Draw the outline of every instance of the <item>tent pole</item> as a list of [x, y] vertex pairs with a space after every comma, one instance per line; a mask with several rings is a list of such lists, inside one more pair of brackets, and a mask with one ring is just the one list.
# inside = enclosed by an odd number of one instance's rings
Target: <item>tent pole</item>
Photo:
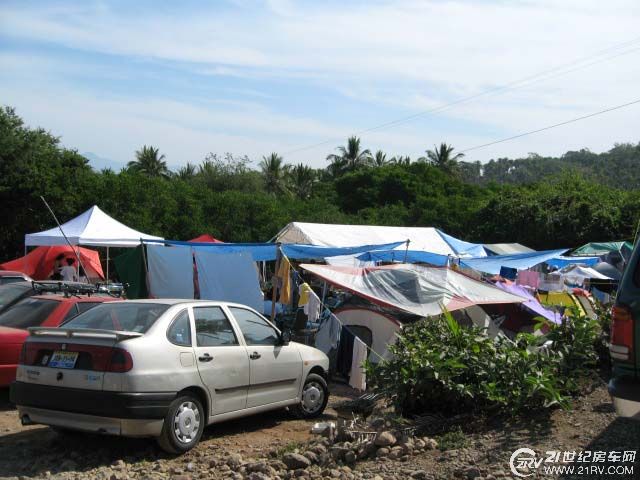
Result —
[[407, 239], [406, 243], [405, 254], [403, 263], [406, 263], [408, 254], [408, 250], [410, 242], [410, 239]]
[[107, 289], [108, 291], [109, 279], [109, 246], [107, 246], [106, 251], [107, 252], [106, 259], [106, 281]]
[[271, 320], [273, 322], [275, 322], [276, 305], [276, 299], [277, 285], [279, 282], [277, 275], [280, 267], [282, 252], [281, 254], [280, 243], [279, 241], [276, 245], [276, 261], [275, 270], [274, 274], [272, 278], [272, 297]]

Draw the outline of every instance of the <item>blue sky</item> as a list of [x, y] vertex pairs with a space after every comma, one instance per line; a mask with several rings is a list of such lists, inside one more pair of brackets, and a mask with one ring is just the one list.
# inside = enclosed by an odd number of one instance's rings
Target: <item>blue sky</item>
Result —
[[[142, 144], [153, 144], [164, 152], [171, 167], [200, 162], [208, 152], [246, 154], [256, 162], [271, 151], [283, 153], [287, 162], [302, 162], [317, 167], [326, 165], [325, 157], [349, 135], [587, 57], [561, 74], [497, 95], [489, 95], [413, 121], [361, 135], [364, 147], [416, 158], [435, 143], [447, 141], [460, 150], [640, 98], [640, 34], [636, 26], [640, 13], [638, 0], [524, 0], [520, 1], [422, 0], [339, 2], [229, 0], [213, 2], [107, 1], [4, 1], [0, 5], [0, 99], [3, 104], [14, 106], [30, 126], [42, 126], [62, 138], [63, 145], [113, 161], [115, 166], [126, 163]], [[638, 142], [639, 106], [470, 153], [467, 159], [484, 161], [503, 156], [525, 156], [530, 152], [555, 155], [581, 148], [607, 150], [616, 142]], [[326, 144], [299, 151], [301, 147], [322, 142]]]

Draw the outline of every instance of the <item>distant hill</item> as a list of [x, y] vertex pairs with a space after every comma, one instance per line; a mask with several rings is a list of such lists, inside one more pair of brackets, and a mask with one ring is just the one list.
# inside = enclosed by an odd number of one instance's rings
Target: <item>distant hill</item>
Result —
[[528, 158], [516, 159], [502, 158], [483, 164], [476, 162], [460, 162], [461, 177], [465, 182], [483, 185], [493, 182], [501, 184], [523, 184], [536, 183], [567, 170], [579, 172], [586, 178], [608, 186], [627, 190], [640, 189], [640, 142], [636, 145], [630, 144], [617, 144], [607, 152], [597, 154], [585, 149], [578, 151], [570, 151], [559, 157], [543, 157], [536, 154], [530, 154]]
[[98, 155], [92, 152], [85, 152], [80, 154], [87, 159], [94, 170], [99, 171], [103, 169], [110, 168], [115, 172], [119, 171], [126, 166], [124, 163], [115, 161]]

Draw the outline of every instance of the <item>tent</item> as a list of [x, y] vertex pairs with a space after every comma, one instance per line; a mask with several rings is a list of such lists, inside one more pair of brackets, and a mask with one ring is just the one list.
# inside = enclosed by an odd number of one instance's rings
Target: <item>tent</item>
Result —
[[202, 243], [223, 243], [223, 242], [208, 234], [203, 234], [199, 236], [190, 240], [189, 241], [189, 242]]
[[139, 232], [119, 222], [106, 214], [95, 205], [88, 210], [58, 227], [44, 231], [25, 235], [25, 246], [37, 246], [66, 245], [65, 234], [71, 245], [84, 245], [110, 247], [135, 247], [143, 240], [162, 240], [162, 237], [153, 236]]
[[[321, 246], [342, 247], [348, 247], [371, 244], [380, 244], [410, 241], [409, 248], [413, 250], [435, 253], [443, 255], [466, 256], [485, 256], [486, 254], [480, 245], [462, 241], [448, 235], [435, 228], [429, 227], [405, 227], [383, 226], [327, 224], [296, 222], [292, 222], [286, 226], [274, 237], [273, 241], [284, 243], [309, 244]], [[405, 243], [395, 249], [401, 250], [407, 247]]]
[[489, 255], [509, 255], [523, 253], [530, 253], [536, 251], [518, 243], [497, 243], [495, 244], [483, 244], [484, 248]]
[[522, 305], [522, 308], [526, 309], [531, 315], [540, 316], [546, 318], [546, 319], [558, 324], [561, 322], [561, 315], [545, 308], [541, 304], [526, 288], [512, 283], [502, 282], [496, 282], [495, 286], [507, 292], [523, 297], [527, 299]]
[[484, 258], [464, 258], [460, 260], [461, 265], [468, 267], [481, 272], [492, 274], [499, 274], [502, 267], [513, 268], [519, 270], [527, 269], [562, 255], [566, 250], [552, 250], [510, 255], [501, 255], [491, 256]]
[[633, 249], [633, 245], [629, 242], [623, 241], [616, 241], [614, 242], [594, 242], [588, 243], [574, 250], [571, 254], [573, 256], [598, 256], [605, 255], [612, 252], [619, 252], [623, 255], [625, 259], [628, 259]]
[[361, 306], [356, 307], [348, 306], [336, 310], [334, 313], [341, 323], [360, 338], [372, 351], [369, 356], [369, 360], [376, 364], [380, 359], [379, 355], [387, 359], [389, 355], [388, 346], [395, 343], [396, 337], [400, 332], [402, 325], [397, 319], [385, 313]]
[[[18, 271], [27, 274], [35, 280], [44, 280], [49, 279], [53, 269], [56, 258], [61, 254], [66, 258], [76, 258], [76, 252], [70, 247], [66, 245], [64, 246], [42, 246], [35, 249], [24, 256], [14, 260], [0, 264], [0, 269]], [[84, 248], [79, 248], [79, 252], [82, 263], [84, 265], [86, 274], [89, 279], [104, 279], [103, 270], [100, 261], [99, 252]]]
[[441, 314], [443, 308], [453, 311], [476, 305], [510, 303], [522, 303], [525, 299], [499, 289], [493, 286], [470, 278], [449, 268], [428, 267], [410, 264], [399, 264], [367, 268], [345, 267], [310, 264], [303, 264], [299, 266], [336, 286], [340, 287], [379, 305], [393, 308], [422, 317], [428, 317]]

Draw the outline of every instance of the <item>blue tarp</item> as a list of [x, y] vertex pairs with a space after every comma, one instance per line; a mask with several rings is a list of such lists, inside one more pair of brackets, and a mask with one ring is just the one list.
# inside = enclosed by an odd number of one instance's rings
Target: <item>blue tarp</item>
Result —
[[560, 256], [568, 250], [564, 249], [562, 250], [552, 250], [527, 253], [510, 255], [503, 255], [480, 258], [464, 258], [460, 259], [460, 264], [478, 271], [491, 274], [499, 274], [501, 267], [506, 267], [518, 269], [518, 270], [527, 269], [542, 263], [546, 263], [547, 261]]
[[560, 269], [568, 265], [575, 264], [582, 264], [586, 265], [590, 267], [595, 265], [600, 262], [599, 257], [578, 257], [564, 256], [560, 256], [550, 260], [546, 262], [548, 265], [556, 267]]
[[438, 229], [437, 230], [438, 233], [459, 257], [465, 255], [473, 257], [486, 257], [487, 255], [483, 245], [479, 244], [476, 244], [460, 240], [445, 233]]
[[447, 265], [448, 256], [421, 251], [411, 250], [406, 251], [406, 262], [405, 259], [405, 250], [384, 250], [382, 251], [373, 251], [367, 252], [357, 257], [360, 261], [389, 262], [416, 263], [425, 263], [437, 266], [443, 266]]
[[[238, 253], [247, 252], [251, 254], [254, 261], [271, 261], [276, 260], [277, 245], [273, 243], [201, 243], [167, 240], [162, 241], [153, 241], [144, 243], [158, 243], [175, 246], [186, 246], [194, 248], [194, 250], [221, 254], [228, 253]], [[291, 244], [285, 244], [281, 245], [282, 252], [290, 259], [319, 259], [336, 256], [349, 255], [354, 255], [366, 252], [378, 250], [389, 250], [404, 244], [404, 240], [392, 243], [379, 245], [367, 245], [355, 247], [330, 247], [309, 245]]]

